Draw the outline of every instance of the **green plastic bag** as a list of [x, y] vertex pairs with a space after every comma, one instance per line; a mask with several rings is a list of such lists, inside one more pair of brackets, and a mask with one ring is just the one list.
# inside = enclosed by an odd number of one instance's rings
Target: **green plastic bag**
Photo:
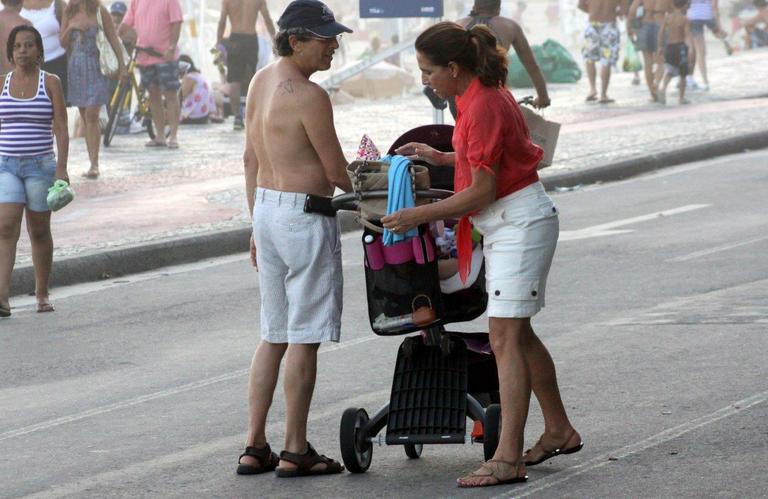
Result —
[[49, 207], [52, 211], [57, 211], [67, 205], [73, 200], [75, 195], [73, 188], [65, 181], [58, 178], [50, 188], [49, 188], [46, 201]]
[[[582, 75], [581, 69], [566, 48], [556, 41], [548, 39], [541, 45], [535, 45], [531, 46], [534, 57], [547, 83], [577, 83]], [[508, 70], [507, 85], [513, 88], [530, 88], [534, 85], [516, 53], [510, 52], [508, 56]]]
[[624, 57], [622, 65], [623, 72], [632, 72], [641, 71], [643, 68], [642, 62], [633, 43], [632, 43], [631, 39], [627, 39], [625, 46]]

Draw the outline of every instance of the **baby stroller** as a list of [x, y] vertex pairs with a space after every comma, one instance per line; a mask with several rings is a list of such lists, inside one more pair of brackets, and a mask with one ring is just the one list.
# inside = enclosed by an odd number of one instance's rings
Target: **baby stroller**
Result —
[[[350, 407], [343, 413], [340, 426], [340, 444], [343, 461], [349, 472], [364, 473], [372, 462], [373, 443], [404, 446], [406, 455], [413, 459], [420, 458], [424, 444], [467, 443], [466, 417], [482, 425], [482, 437], [473, 431], [472, 441], [482, 441], [485, 459], [492, 458], [498, 443], [501, 414], [498, 391], [498, 378], [495, 359], [490, 349], [487, 333], [460, 333], [447, 331], [445, 326], [450, 323], [470, 321], [478, 317], [486, 310], [487, 298], [481, 250], [473, 256], [473, 274], [477, 278], [467, 287], [449, 293], [441, 289], [434, 237], [427, 224], [419, 228], [419, 236], [384, 248], [378, 222], [364, 224], [362, 239], [365, 251], [365, 270], [369, 319], [374, 333], [383, 336], [417, 334], [406, 337], [399, 347], [389, 403], [371, 417], [364, 408]], [[400, 137], [390, 148], [389, 155], [398, 147], [410, 141], [419, 141], [445, 151], [451, 151], [452, 126], [428, 125], [411, 130]], [[431, 189], [415, 191], [417, 199], [441, 199], [452, 195], [453, 177], [451, 167], [430, 168]], [[331, 201], [335, 209], [357, 211], [366, 199], [387, 198], [387, 190], [342, 194]], [[378, 435], [386, 426], [386, 437]]]

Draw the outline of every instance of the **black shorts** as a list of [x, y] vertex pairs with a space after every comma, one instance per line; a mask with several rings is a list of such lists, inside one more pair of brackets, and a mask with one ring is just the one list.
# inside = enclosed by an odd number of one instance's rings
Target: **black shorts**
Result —
[[688, 48], [686, 43], [675, 43], [666, 45], [664, 57], [668, 72], [673, 76], [685, 76], [689, 74], [688, 61]]
[[254, 34], [231, 33], [227, 43], [227, 82], [238, 82], [247, 87], [256, 71], [258, 60], [259, 47], [258, 36]]

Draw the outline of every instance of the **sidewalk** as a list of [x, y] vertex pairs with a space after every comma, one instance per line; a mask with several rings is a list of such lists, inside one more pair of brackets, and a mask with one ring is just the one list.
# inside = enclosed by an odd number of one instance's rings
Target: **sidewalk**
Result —
[[[55, 244], [53, 285], [77, 281], [77, 271], [65, 267], [71, 258], [101, 256], [106, 269], [120, 268], [114, 255], [141, 255], [140, 247], [154, 244], [157, 254], [169, 253], [163, 248], [195, 245], [194, 238], [178, 239], [184, 236], [203, 236], [213, 247], [210, 252], [192, 250], [195, 259], [247, 248], [248, 217], [242, 170], [243, 132], [232, 132], [231, 121], [223, 125], [187, 126], [180, 131], [180, 150], [145, 150], [146, 135], [116, 136], [111, 147], [101, 149], [101, 178], [88, 182], [79, 176], [88, 169], [87, 153], [82, 138], [71, 141], [69, 170], [77, 196], [73, 203], [53, 217], [52, 227]], [[764, 83], [768, 78], [768, 51], [763, 50], [710, 61], [711, 92], [690, 92], [691, 106], [678, 106], [670, 84], [667, 107], [648, 103], [644, 86], [631, 86], [631, 74], [620, 73], [613, 76], [609, 93], [618, 103], [603, 105], [583, 102], [588, 89], [585, 79], [574, 85], [551, 85], [552, 106], [544, 115], [563, 124], [554, 165], [542, 171], [543, 180], [569, 177], [568, 185], [596, 179], [590, 173], [610, 165], [619, 165], [623, 176], [632, 175], [637, 166], [678, 150], [751, 135], [768, 148], [768, 91]], [[361, 101], [335, 107], [335, 124], [348, 160], [353, 157], [362, 133], [367, 133], [383, 151], [404, 131], [432, 122], [432, 110], [425, 97], [415, 93], [397, 100]], [[28, 292], [31, 282], [31, 259], [28, 239], [23, 229], [18, 249], [12, 294]], [[525, 88], [514, 91], [518, 98], [533, 92]], [[120, 274], [121, 270], [103, 270], [104, 276]], [[145, 268], [157, 268], [157, 263], [143, 261]], [[179, 262], [171, 255], [160, 264]]]

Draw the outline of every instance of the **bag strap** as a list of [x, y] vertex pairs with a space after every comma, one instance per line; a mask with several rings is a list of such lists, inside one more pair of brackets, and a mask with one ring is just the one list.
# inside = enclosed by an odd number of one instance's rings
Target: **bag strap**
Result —
[[361, 217], [355, 217], [356, 222], [372, 231], [380, 234], [384, 234], [384, 229]]

